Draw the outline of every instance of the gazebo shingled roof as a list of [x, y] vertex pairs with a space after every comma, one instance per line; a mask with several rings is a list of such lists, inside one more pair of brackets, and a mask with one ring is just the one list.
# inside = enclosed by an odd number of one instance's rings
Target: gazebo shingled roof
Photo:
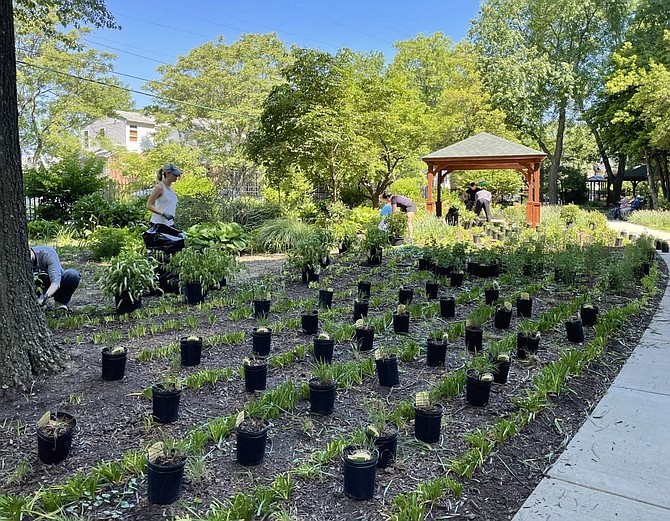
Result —
[[431, 213], [433, 209], [432, 190], [433, 179], [436, 173], [438, 177], [437, 190], [436, 215], [442, 216], [441, 197], [441, 186], [445, 176], [454, 171], [458, 170], [513, 169], [523, 174], [528, 184], [527, 222], [535, 226], [539, 224], [540, 210], [540, 190], [539, 167], [546, 154], [517, 143], [512, 142], [488, 133], [483, 132], [422, 157], [423, 161], [427, 163], [428, 169], [427, 175], [428, 181], [427, 208]]

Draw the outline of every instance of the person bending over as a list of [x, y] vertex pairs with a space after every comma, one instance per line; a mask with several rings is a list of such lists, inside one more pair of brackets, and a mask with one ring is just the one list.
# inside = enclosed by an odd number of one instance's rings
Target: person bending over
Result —
[[408, 237], [411, 242], [413, 239], [413, 219], [417, 209], [416, 204], [410, 199], [404, 196], [398, 195], [393, 195], [389, 193], [383, 193], [382, 198], [390, 204], [392, 213], [399, 211], [403, 212], [407, 214], [407, 225]]
[[53, 248], [46, 246], [34, 246], [30, 248], [30, 258], [33, 272], [37, 277], [43, 291], [38, 298], [38, 302], [40, 306], [44, 307], [49, 299], [53, 298], [56, 309], [68, 310], [67, 304], [69, 304], [73, 294], [79, 285], [81, 278], [80, 273], [74, 269], [63, 270], [57, 253]]
[[491, 192], [485, 189], [485, 183], [480, 183], [481, 189], [476, 192], [475, 197], [475, 208], [474, 212], [478, 218], [483, 208], [486, 216], [486, 221], [489, 222], [491, 221], [490, 209], [490, 205], [492, 200], [492, 196]]

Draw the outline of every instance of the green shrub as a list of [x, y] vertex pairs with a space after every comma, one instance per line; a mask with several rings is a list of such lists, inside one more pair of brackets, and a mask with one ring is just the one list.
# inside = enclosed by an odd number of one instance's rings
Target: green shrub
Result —
[[90, 247], [92, 251], [93, 257], [96, 260], [110, 259], [119, 255], [128, 242], [132, 241], [133, 235], [128, 229], [122, 228], [121, 229], [99, 226], [95, 231], [91, 233], [88, 239]]
[[309, 235], [311, 226], [296, 219], [286, 219], [274, 219], [266, 222], [258, 228], [254, 241], [255, 250], [271, 253], [284, 252], [293, 248], [297, 245], [299, 241], [305, 238]]
[[281, 217], [282, 213], [281, 207], [278, 203], [274, 203], [259, 199], [248, 197], [238, 197], [227, 201], [222, 206], [220, 212], [221, 220], [225, 222], [235, 222], [241, 225], [248, 231], [258, 228], [267, 221]]
[[59, 233], [60, 226], [57, 222], [53, 222], [42, 219], [35, 219], [35, 220], [28, 222], [28, 230], [29, 238], [33, 240], [39, 240], [52, 239]]
[[202, 194], [198, 195], [179, 196], [175, 222], [178, 229], [187, 229], [199, 223], [210, 223], [216, 220], [217, 208], [216, 199], [214, 194]]
[[73, 218], [78, 229], [86, 229], [93, 230], [98, 226], [116, 227], [120, 228], [140, 225], [148, 222], [145, 198], [134, 198], [126, 202], [113, 201], [106, 198], [100, 193], [85, 195], [75, 203], [73, 211]]
[[236, 254], [245, 249], [246, 249], [249, 236], [238, 223], [227, 223], [219, 222], [217, 223], [202, 223], [191, 226], [186, 232], [187, 238], [187, 245], [194, 248], [199, 249], [215, 245], [220, 246], [232, 253]]

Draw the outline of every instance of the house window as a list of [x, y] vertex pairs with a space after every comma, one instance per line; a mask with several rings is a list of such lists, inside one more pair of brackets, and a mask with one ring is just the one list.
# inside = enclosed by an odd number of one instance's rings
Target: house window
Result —
[[85, 147], [89, 147], [90, 145], [89, 131], [88, 130], [84, 130], [83, 132], [84, 144]]
[[104, 138], [106, 134], [105, 135], [105, 130], [106, 129], [102, 128], [100, 129], [99, 129], [97, 134], [98, 138]]
[[132, 142], [137, 142], [138, 140], [138, 135], [137, 126], [135, 125], [130, 125], [129, 137], [129, 141]]

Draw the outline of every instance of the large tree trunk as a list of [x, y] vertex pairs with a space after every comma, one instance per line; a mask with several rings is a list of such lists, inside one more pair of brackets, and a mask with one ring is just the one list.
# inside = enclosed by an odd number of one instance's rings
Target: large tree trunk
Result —
[[68, 356], [54, 342], [46, 324], [44, 314], [37, 304], [29, 261], [25, 205], [19, 146], [15, 55], [12, 0], [0, 0], [0, 340], [0, 387], [28, 386], [34, 374], [52, 372], [62, 369]]
[[549, 172], [548, 187], [548, 199], [551, 204], [558, 204], [558, 175], [562, 157], [563, 149], [563, 144], [566, 122], [566, 102], [564, 98], [561, 102], [559, 109], [558, 127], [557, 127], [555, 148]]
[[647, 170], [647, 180], [649, 185], [651, 198], [651, 209], [658, 209], [658, 195], [657, 188], [653, 171], [649, 149], [645, 149], [645, 162]]

